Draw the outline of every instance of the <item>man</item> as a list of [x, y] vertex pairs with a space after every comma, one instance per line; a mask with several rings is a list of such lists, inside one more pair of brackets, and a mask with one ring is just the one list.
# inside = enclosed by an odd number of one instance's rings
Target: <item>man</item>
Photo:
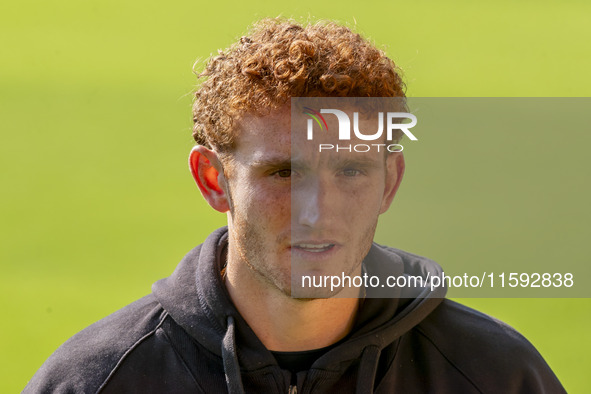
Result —
[[[190, 169], [205, 199], [215, 209], [228, 215], [228, 227], [217, 230], [185, 257], [171, 276], [155, 283], [151, 294], [80, 332], [55, 352], [32, 379], [24, 392], [91, 392], [314, 393], [531, 392], [565, 392], [552, 372], [529, 342], [501, 322], [443, 298], [445, 289], [414, 288], [390, 289], [377, 298], [366, 285], [304, 286], [302, 280], [339, 276], [360, 277], [367, 275], [398, 277], [435, 275], [441, 271], [435, 262], [398, 250], [372, 244], [379, 215], [388, 209], [401, 182], [405, 163], [401, 151], [325, 153], [291, 131], [303, 109], [291, 98], [376, 97], [404, 98], [404, 86], [393, 62], [363, 38], [344, 27], [332, 23], [303, 26], [284, 20], [263, 20], [237, 44], [208, 61], [194, 104], [194, 135], [197, 145], [190, 154]], [[330, 145], [330, 133], [317, 134], [320, 141]], [[327, 117], [326, 130], [335, 130], [335, 119]], [[357, 108], [349, 103], [342, 112], [353, 115]], [[358, 123], [368, 127], [369, 118], [358, 114]]]

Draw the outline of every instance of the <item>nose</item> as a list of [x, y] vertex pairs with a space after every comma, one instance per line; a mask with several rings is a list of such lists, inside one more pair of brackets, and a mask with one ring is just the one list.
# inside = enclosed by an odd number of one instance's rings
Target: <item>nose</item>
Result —
[[330, 223], [332, 213], [336, 202], [334, 193], [331, 192], [332, 188], [330, 182], [316, 175], [308, 177], [309, 179], [292, 188], [292, 220], [295, 219], [298, 223], [292, 223], [300, 226], [304, 226], [319, 230], [327, 227]]

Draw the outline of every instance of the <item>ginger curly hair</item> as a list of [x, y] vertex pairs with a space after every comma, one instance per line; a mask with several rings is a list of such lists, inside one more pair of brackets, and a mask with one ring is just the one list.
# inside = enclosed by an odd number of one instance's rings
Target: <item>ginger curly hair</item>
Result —
[[234, 145], [235, 131], [234, 122], [243, 113], [253, 113], [261, 116], [284, 105], [293, 97], [404, 97], [405, 86], [401, 78], [399, 70], [393, 61], [371, 43], [346, 27], [330, 22], [302, 25], [290, 20], [276, 18], [262, 20], [254, 24], [249, 34], [227, 49], [210, 58], [203, 71], [196, 75], [204, 79], [195, 93], [193, 108], [193, 137], [198, 144], [224, 152], [230, 151]]

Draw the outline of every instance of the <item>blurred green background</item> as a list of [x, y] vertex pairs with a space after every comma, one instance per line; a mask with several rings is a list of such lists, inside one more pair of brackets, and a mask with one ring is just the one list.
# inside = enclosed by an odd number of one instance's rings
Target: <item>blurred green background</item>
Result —
[[[68, 337], [95, 321], [149, 292], [152, 282], [170, 274], [183, 255], [226, 220], [205, 205], [188, 172], [186, 161], [191, 145], [191, 91], [196, 80], [191, 71], [193, 63], [232, 43], [257, 18], [276, 15], [334, 19], [348, 24], [375, 41], [404, 69], [409, 95], [417, 97], [503, 96], [589, 96], [591, 91], [591, 56], [589, 52], [591, 4], [587, 1], [427, 1], [335, 2], [302, 1], [287, 5], [272, 1], [237, 2], [141, 1], [118, 0], [58, 1], [23, 0], [0, 5], [0, 106], [2, 141], [0, 145], [1, 192], [0, 306], [4, 314], [0, 334], [0, 392], [18, 392], [47, 357]], [[442, 161], [464, 168], [469, 145], [432, 159], [416, 145], [407, 152], [408, 174], [396, 203], [398, 227], [392, 230], [398, 246], [445, 262], [469, 238], [471, 251], [489, 251], [491, 238], [477, 236], [473, 217], [449, 215], [439, 196], [450, 196], [463, 181], [460, 174], [454, 182], [443, 182], [430, 171]], [[591, 304], [590, 299], [463, 299], [467, 303], [505, 321], [521, 331], [539, 349], [570, 393], [582, 393], [590, 390]], [[588, 238], [588, 207], [572, 205], [563, 227], [571, 225]], [[495, 160], [510, 172], [520, 151], [499, 152]], [[506, 238], [529, 229], [497, 221]], [[548, 160], [573, 159], [571, 152], [556, 149], [547, 153]], [[483, 207], [489, 197], [491, 209], [503, 211], [494, 196], [478, 193]], [[564, 130], [557, 130], [547, 140], [570, 138]], [[588, 193], [588, 183], [564, 193]], [[433, 225], [445, 223], [445, 231], [423, 231]], [[590, 167], [584, 156], [574, 165]], [[532, 220], [532, 231], [540, 224]], [[519, 252], [519, 242], [511, 246]]]

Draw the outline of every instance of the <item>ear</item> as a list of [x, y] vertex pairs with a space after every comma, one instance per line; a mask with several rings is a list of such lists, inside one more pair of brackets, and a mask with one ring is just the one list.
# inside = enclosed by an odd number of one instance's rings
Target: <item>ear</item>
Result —
[[220, 212], [229, 212], [229, 199], [227, 193], [227, 187], [222, 168], [221, 163], [218, 157], [217, 153], [201, 145], [197, 145], [192, 149], [189, 159], [189, 164], [191, 172], [203, 196], [210, 206]]
[[380, 215], [388, 210], [401, 183], [405, 168], [405, 161], [402, 152], [395, 152], [393, 153], [389, 153], [386, 159], [386, 178], [384, 194], [380, 211]]

